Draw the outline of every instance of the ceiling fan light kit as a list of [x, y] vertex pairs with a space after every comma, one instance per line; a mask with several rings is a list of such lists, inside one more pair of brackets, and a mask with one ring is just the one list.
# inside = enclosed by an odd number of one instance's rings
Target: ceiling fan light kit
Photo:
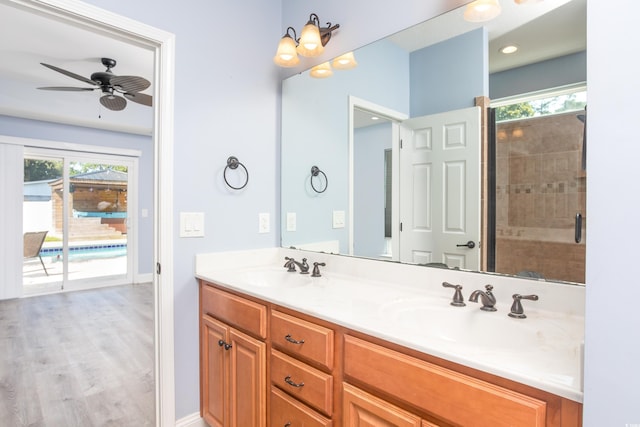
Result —
[[101, 90], [103, 95], [100, 99], [100, 103], [106, 108], [113, 111], [121, 111], [126, 107], [127, 103], [126, 99], [147, 106], [152, 106], [152, 96], [140, 92], [150, 87], [151, 83], [145, 78], [138, 76], [118, 76], [114, 75], [111, 69], [116, 66], [116, 60], [109, 58], [102, 58], [101, 61], [107, 70], [93, 73], [90, 78], [86, 78], [80, 75], [64, 69], [45, 63], [41, 63], [43, 66], [60, 73], [93, 86], [94, 87], [39, 87], [38, 89], [44, 90], [63, 91], [86, 91]]

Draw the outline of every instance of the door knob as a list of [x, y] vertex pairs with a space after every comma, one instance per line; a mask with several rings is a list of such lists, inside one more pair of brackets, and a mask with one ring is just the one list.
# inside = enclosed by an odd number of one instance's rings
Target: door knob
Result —
[[459, 244], [455, 246], [460, 247], [466, 247], [470, 249], [472, 249], [476, 246], [475, 245], [474, 241], [471, 241], [471, 240], [464, 244]]

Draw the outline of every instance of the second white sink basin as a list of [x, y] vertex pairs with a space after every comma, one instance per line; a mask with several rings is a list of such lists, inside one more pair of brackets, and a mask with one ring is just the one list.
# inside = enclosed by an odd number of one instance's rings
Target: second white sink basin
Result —
[[516, 352], [527, 352], [572, 341], [568, 331], [552, 318], [546, 318], [537, 314], [531, 314], [527, 319], [515, 319], [508, 316], [508, 308], [493, 312], [482, 311], [479, 304], [469, 303], [464, 307], [454, 307], [439, 299], [420, 298], [408, 300], [398, 300], [387, 303], [380, 308], [380, 315], [410, 334], [482, 349]]

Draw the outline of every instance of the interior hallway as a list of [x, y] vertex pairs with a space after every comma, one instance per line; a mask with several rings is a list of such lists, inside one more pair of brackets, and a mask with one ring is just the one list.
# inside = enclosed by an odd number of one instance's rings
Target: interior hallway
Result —
[[153, 339], [154, 321], [153, 288], [151, 284], [112, 287], [10, 300], [0, 301], [0, 419], [3, 426], [48, 426], [83, 426], [155, 426], [154, 346]]

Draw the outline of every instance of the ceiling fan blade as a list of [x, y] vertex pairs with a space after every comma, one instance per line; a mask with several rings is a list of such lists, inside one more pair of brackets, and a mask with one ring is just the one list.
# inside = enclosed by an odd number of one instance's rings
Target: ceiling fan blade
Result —
[[136, 76], [115, 76], [110, 79], [110, 84], [122, 92], [134, 93], [135, 92], [140, 92], [148, 88], [151, 84], [148, 80], [142, 77]]
[[41, 65], [58, 72], [73, 78], [84, 82], [93, 85], [97, 85], [99, 84], [87, 78], [74, 73], [46, 63], [41, 63]]
[[42, 90], [63, 91], [92, 91], [100, 88], [88, 88], [68, 87], [40, 87], [36, 89], [38, 89]]
[[127, 103], [125, 99], [121, 97], [109, 94], [101, 97], [100, 102], [103, 106], [110, 110], [115, 111], [120, 111], [125, 108]]
[[138, 93], [124, 93], [123, 95], [128, 99], [131, 101], [147, 106], [152, 106], [152, 96], [146, 94]]

